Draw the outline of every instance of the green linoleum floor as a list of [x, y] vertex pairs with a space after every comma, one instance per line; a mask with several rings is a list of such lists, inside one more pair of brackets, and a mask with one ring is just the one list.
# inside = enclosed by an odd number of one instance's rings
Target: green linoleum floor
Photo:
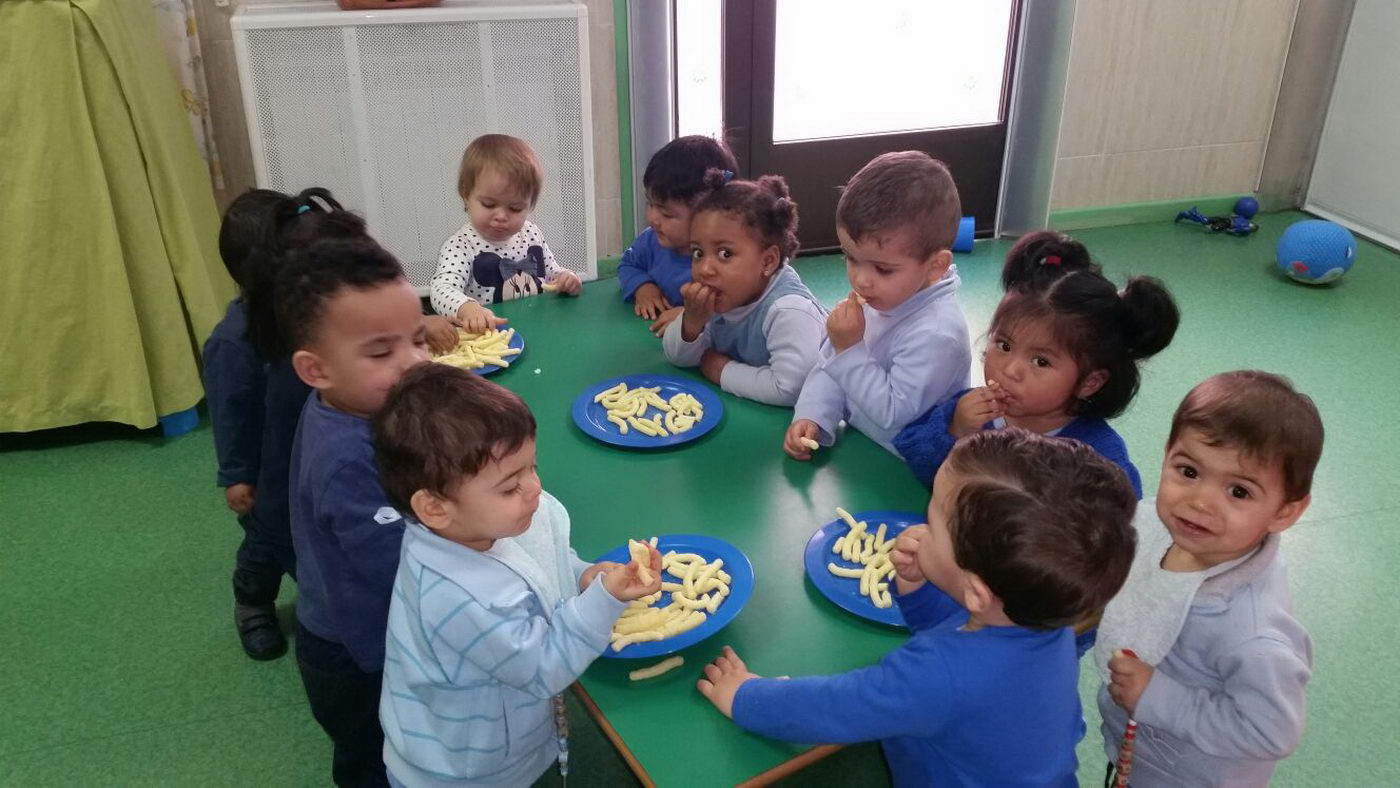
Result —
[[[0, 436], [0, 785], [325, 785], [330, 747], [307, 711], [292, 658], [257, 664], [242, 656], [232, 632], [228, 575], [239, 532], [212, 483], [214, 455], [207, 425], [174, 441], [120, 427], [92, 426], [28, 435]], [[1400, 661], [1400, 626], [1395, 625], [1400, 589], [1397, 484], [1400, 449], [1400, 257], [1363, 241], [1355, 269], [1335, 287], [1311, 288], [1280, 279], [1270, 263], [1276, 238], [1298, 214], [1264, 215], [1258, 235], [1245, 239], [1209, 235], [1168, 223], [1088, 230], [1077, 233], [1114, 276], [1145, 272], [1165, 279], [1182, 304], [1183, 326], [1171, 348], [1147, 364], [1142, 394], [1115, 426], [1125, 435], [1151, 495], [1172, 408], [1191, 385], [1215, 371], [1252, 366], [1287, 374], [1319, 403], [1329, 435], [1309, 515], [1286, 536], [1296, 608], [1313, 635], [1315, 669], [1303, 748], [1279, 769], [1275, 785], [1399, 784], [1400, 687], [1388, 677]], [[979, 337], [995, 304], [1000, 257], [1009, 244], [994, 241], [961, 258], [964, 307]], [[877, 751], [865, 745], [813, 766], [787, 782], [794, 785], [881, 785], [887, 779]], [[592, 726], [579, 719], [572, 785], [626, 785], [625, 768]], [[1101, 781], [1103, 759], [1094, 706], [1095, 680], [1086, 667], [1081, 682], [1090, 732], [1080, 747], [1083, 784]], [[844, 293], [844, 276], [836, 258], [813, 258], [798, 265], [815, 292], [830, 304]], [[281, 598], [287, 618], [295, 591], [288, 587]]]

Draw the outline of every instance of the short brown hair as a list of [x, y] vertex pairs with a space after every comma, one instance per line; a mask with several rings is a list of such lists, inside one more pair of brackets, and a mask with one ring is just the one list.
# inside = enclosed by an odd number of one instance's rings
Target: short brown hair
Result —
[[487, 167], [496, 168], [512, 186], [520, 190], [527, 198], [533, 209], [541, 193], [544, 178], [542, 165], [533, 149], [523, 140], [504, 134], [487, 134], [473, 140], [464, 151], [459, 170], [458, 181], [458, 193], [464, 200], [470, 195], [476, 180]]
[[1324, 430], [1319, 413], [1312, 399], [1296, 390], [1287, 378], [1258, 370], [1241, 370], [1217, 374], [1197, 385], [1188, 393], [1174, 414], [1167, 446], [1171, 446], [1185, 429], [1194, 429], [1202, 433], [1209, 445], [1231, 447], [1262, 463], [1278, 466], [1283, 477], [1285, 500], [1289, 502], [1302, 499], [1310, 493], [1313, 475], [1320, 457], [1324, 440]]
[[381, 481], [390, 502], [403, 513], [410, 513], [412, 495], [423, 489], [446, 499], [462, 478], [476, 474], [487, 464], [517, 450], [536, 435], [536, 422], [528, 407], [515, 393], [462, 369], [429, 362], [410, 368], [388, 395], [384, 406], [372, 419], [376, 457]]
[[909, 231], [912, 248], [905, 250], [923, 259], [952, 247], [962, 214], [958, 190], [946, 165], [921, 151], [883, 153], [868, 163], [847, 182], [839, 198], [836, 215], [837, 223], [855, 242], [871, 235], [878, 237], [904, 230]]
[[977, 432], [957, 444], [946, 460], [961, 482], [949, 524], [956, 564], [978, 575], [1002, 603], [1006, 615], [1018, 625], [1036, 630], [1065, 627], [1103, 608], [1125, 583], [1137, 543], [1131, 523], [1138, 500], [1123, 470], [1079, 441], [1047, 437], [1016, 428]]

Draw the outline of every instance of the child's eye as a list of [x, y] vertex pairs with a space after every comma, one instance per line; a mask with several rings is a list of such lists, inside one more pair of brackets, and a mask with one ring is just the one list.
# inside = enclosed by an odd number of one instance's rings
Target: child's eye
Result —
[[1247, 489], [1239, 485], [1232, 485], [1229, 491], [1233, 498], [1241, 500], [1246, 500], [1250, 498], [1250, 494]]
[[892, 269], [876, 266], [875, 270], [879, 276], [887, 276], [894, 272]]
[[699, 260], [703, 258], [704, 254], [702, 250], [698, 248], [691, 249], [691, 254], [692, 260]]
[[726, 249], [720, 249], [717, 254], [718, 258], [725, 261], [730, 260], [733, 256], [733, 251]]
[[996, 349], [1002, 352], [1010, 352], [1011, 348], [1010, 344], [1007, 340], [999, 339], [994, 342]]
[[1185, 465], [1179, 465], [1178, 469], [1182, 476], [1189, 479], [1196, 479], [1198, 476], [1198, 472], [1193, 466]]
[[1048, 360], [1041, 356], [1034, 356], [1032, 362], [1037, 368], [1049, 368], [1051, 365]]

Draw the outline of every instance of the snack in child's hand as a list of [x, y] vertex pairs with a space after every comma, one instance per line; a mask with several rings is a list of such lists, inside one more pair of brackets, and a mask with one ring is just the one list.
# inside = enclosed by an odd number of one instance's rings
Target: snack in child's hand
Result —
[[895, 539], [885, 540], [887, 524], [881, 523], [874, 534], [868, 533], [866, 521], [857, 522], [844, 508], [836, 507], [836, 514], [850, 526], [849, 531], [834, 542], [832, 552], [839, 554], [844, 561], [860, 565], [859, 568], [841, 566], [832, 561], [828, 565], [828, 572], [839, 577], [858, 579], [861, 595], [869, 597], [876, 608], [890, 608], [893, 603], [888, 588], [889, 582], [895, 575], [894, 565], [888, 555], [896, 543]]
[[799, 440], [801, 445], [812, 451], [818, 450], [820, 448], [820, 444], [815, 440], [806, 436], [802, 436]]
[[649, 584], [653, 578], [652, 571], [650, 567], [650, 549], [647, 543], [629, 539], [628, 547], [631, 560], [636, 562], [638, 566], [637, 575], [639, 581], [643, 584]]
[[505, 330], [490, 330], [481, 334], [471, 334], [458, 329], [458, 345], [452, 351], [433, 357], [436, 362], [467, 369], [479, 369], [489, 364], [501, 367], [509, 366], [508, 358], [519, 354], [521, 349], [508, 346], [515, 333], [514, 328]]
[[[694, 396], [684, 392], [675, 393], [668, 401], [659, 396], [660, 386], [630, 388], [623, 382], [596, 394], [594, 401], [603, 405], [606, 411], [606, 419], [618, 426], [619, 434], [626, 435], [631, 428], [651, 437], [665, 437], [690, 430], [697, 423], [703, 419], [703, 406]], [[649, 408], [655, 408], [656, 412], [649, 417], [645, 415]]]
[[[614, 652], [634, 643], [663, 640], [697, 627], [716, 611], [730, 592], [731, 576], [723, 570], [723, 559], [708, 562], [697, 554], [669, 551], [662, 557], [663, 577], [661, 591], [634, 601], [626, 607], [613, 627], [612, 646]], [[663, 593], [671, 593], [670, 603], [662, 607], [653, 607], [660, 599]], [[664, 579], [667, 574], [680, 582], [669, 582]], [[635, 549], [636, 542], [629, 542], [629, 553]]]

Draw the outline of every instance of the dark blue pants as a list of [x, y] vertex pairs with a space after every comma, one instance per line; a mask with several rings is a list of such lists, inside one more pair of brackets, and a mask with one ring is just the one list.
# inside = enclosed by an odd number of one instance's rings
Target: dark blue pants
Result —
[[298, 667], [313, 715], [333, 742], [332, 776], [336, 785], [342, 788], [383, 788], [388, 785], [383, 756], [384, 738], [378, 715], [382, 677], [382, 671], [368, 673], [360, 670], [345, 647], [311, 633], [298, 622], [296, 633], [296, 652]]
[[235, 599], [239, 604], [258, 606], [273, 604], [278, 596], [281, 579], [284, 574], [295, 580], [295, 558], [289, 530], [284, 534], [267, 527], [255, 508], [251, 514], [238, 516], [238, 521], [244, 532], [244, 537], [237, 551], [232, 581]]

